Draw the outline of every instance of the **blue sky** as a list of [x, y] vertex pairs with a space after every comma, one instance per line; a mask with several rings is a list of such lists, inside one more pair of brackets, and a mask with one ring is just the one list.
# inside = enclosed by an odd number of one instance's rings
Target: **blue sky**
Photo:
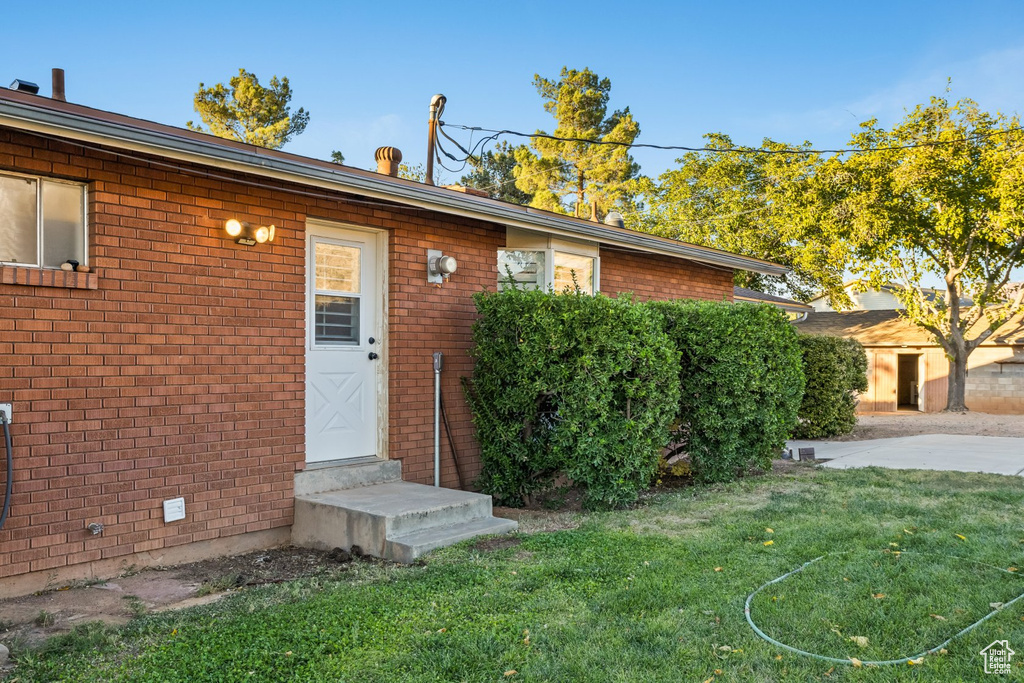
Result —
[[[1024, 7], [1018, 2], [654, 2], [565, 4], [544, 3], [228, 2], [37, 2], [5, 4], [0, 78], [33, 80], [49, 95], [50, 67], [65, 68], [69, 101], [174, 125], [195, 118], [191, 101], [198, 84], [225, 81], [242, 66], [266, 80], [275, 74], [290, 77], [295, 104], [311, 111], [310, 125], [286, 150], [323, 159], [339, 148], [352, 166], [371, 168], [375, 147], [397, 145], [411, 164], [424, 162], [427, 106], [435, 91], [448, 96], [446, 122], [533, 131], [554, 127], [531, 83], [534, 73], [556, 77], [562, 66], [588, 67], [612, 80], [612, 108], [630, 107], [642, 130], [639, 142], [697, 145], [706, 131], [725, 131], [741, 144], [757, 144], [765, 136], [793, 143], [809, 140], [820, 146], [842, 146], [861, 120], [875, 116], [888, 125], [900, 119], [902, 110], [943, 91], [947, 76], [953, 79], [953, 97], [973, 97], [985, 109], [1010, 113], [1024, 110]], [[654, 176], [672, 166], [676, 153], [637, 151], [644, 172]]]

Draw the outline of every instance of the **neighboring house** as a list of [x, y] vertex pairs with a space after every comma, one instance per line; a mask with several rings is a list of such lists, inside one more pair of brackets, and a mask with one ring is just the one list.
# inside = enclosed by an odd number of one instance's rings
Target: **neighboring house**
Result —
[[782, 297], [736, 286], [733, 290], [733, 300], [737, 302], [756, 303], [767, 303], [781, 309], [794, 322], [805, 319], [814, 309], [809, 305]]
[[[879, 289], [869, 289], [863, 281], [852, 281], [844, 285], [844, 289], [852, 302], [851, 310], [899, 310], [906, 308], [893, 292], [903, 289], [903, 285], [892, 283], [883, 286]], [[809, 303], [813, 310], [819, 312], [833, 312], [837, 311], [829, 304], [825, 294], [812, 299]], [[945, 291], [929, 288], [921, 288], [929, 302], [937, 297], [941, 298], [945, 296]], [[972, 301], [968, 299], [961, 299], [962, 305], [970, 306]]]
[[[860, 396], [858, 410], [862, 412], [887, 412], [899, 410], [940, 411], [946, 407], [949, 364], [944, 352], [930, 333], [905, 319], [896, 310], [863, 310], [844, 312], [814, 312], [795, 326], [803, 334], [835, 335], [855, 339], [864, 345], [868, 358], [868, 391]], [[1024, 413], [1024, 320], [1018, 316], [1002, 327], [969, 356], [966, 390], [966, 403], [969, 409], [992, 413]]]
[[[478, 448], [459, 378], [469, 375], [474, 292], [496, 289], [507, 265], [542, 287], [576, 280], [585, 291], [632, 292], [640, 298], [732, 300], [735, 269], [780, 276], [786, 270], [776, 264], [396, 178], [398, 154], [384, 147], [378, 153], [381, 173], [368, 172], [10, 90], [0, 93], [0, 402], [13, 404], [14, 494], [9, 519], [0, 533], [0, 596], [83, 578], [112, 575], [124, 567], [172, 563], [288, 543], [345, 545], [334, 533], [353, 533], [353, 516], [317, 521], [310, 515], [345, 500], [347, 513], [416, 521], [415, 501], [428, 508], [439, 489], [398, 485], [432, 483], [434, 472], [434, 352], [444, 353], [441, 384], [452, 442], [442, 435], [441, 484], [448, 488], [467, 488], [480, 472]], [[437, 544], [381, 522], [372, 552], [407, 559]], [[443, 542], [501, 528], [490, 521], [490, 498], [454, 491], [479, 517]], [[450, 278], [427, 272], [439, 251], [458, 260]], [[70, 259], [90, 272], [60, 269]]]

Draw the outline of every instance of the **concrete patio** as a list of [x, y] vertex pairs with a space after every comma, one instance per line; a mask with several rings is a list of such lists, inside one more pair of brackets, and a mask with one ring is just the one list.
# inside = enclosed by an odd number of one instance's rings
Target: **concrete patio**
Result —
[[844, 469], [873, 466], [894, 469], [918, 469], [989, 473], [1020, 476], [1024, 475], [1024, 438], [932, 434], [849, 442], [807, 441], [791, 441], [787, 445], [796, 454], [798, 448], [814, 447], [817, 460], [827, 459], [823, 467]]

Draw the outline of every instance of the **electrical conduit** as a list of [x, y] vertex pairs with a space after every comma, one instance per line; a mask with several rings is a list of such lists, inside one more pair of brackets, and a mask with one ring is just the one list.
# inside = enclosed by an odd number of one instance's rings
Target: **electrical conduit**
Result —
[[2, 529], [7, 518], [9, 512], [12, 495], [13, 473], [12, 443], [8, 421], [5, 413], [0, 410], [0, 424], [2, 424], [6, 449], [6, 487], [2, 512], [0, 512], [0, 529]]

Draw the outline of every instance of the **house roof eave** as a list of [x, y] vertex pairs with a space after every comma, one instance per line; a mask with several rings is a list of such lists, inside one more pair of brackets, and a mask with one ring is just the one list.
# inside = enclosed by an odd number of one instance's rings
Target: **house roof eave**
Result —
[[612, 246], [681, 258], [709, 265], [779, 276], [788, 273], [787, 267], [761, 260], [516, 205], [362, 171], [281, 152], [224, 140], [206, 135], [12, 91], [0, 93], [0, 125], [73, 141], [97, 144], [194, 163], [339, 191], [420, 208], [564, 236], [589, 239]]

